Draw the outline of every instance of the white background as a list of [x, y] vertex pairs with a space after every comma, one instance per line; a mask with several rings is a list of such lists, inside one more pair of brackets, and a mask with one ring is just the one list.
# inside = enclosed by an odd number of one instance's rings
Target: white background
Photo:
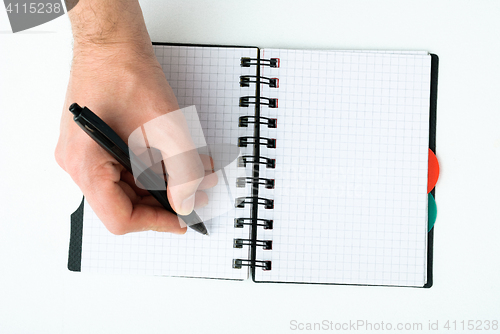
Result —
[[438, 216], [435, 228], [434, 286], [430, 289], [279, 284], [262, 284], [216, 280], [95, 275], [68, 272], [66, 268], [69, 233], [69, 216], [82, 199], [80, 191], [54, 161], [53, 154], [59, 131], [59, 122], [71, 61], [71, 34], [67, 15], [23, 33], [11, 34], [5, 10], [0, 6], [0, 333], [290, 333], [290, 321], [307, 322], [365, 320], [375, 323], [422, 322], [425, 330], [429, 321], [438, 321], [441, 329], [446, 320], [500, 320], [500, 98], [500, 1], [248, 1], [150, 1], [141, 2], [149, 31], [154, 41], [246, 45], [279, 48], [428, 50], [440, 56], [438, 97], [437, 154], [442, 168], [436, 191]]

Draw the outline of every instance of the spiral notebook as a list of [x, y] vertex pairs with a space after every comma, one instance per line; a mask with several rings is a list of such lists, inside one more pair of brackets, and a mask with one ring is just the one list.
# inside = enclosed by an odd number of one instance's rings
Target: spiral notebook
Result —
[[187, 45], [154, 43], [154, 50], [181, 107], [195, 106], [208, 144], [231, 143], [239, 146], [240, 152], [234, 162], [218, 171], [219, 181], [215, 191], [225, 191], [231, 204], [206, 222], [210, 238], [190, 231], [181, 236], [155, 232], [141, 232], [117, 237], [108, 232], [85, 201], [72, 216], [68, 267], [71, 271], [140, 274], [242, 280], [250, 277], [257, 282], [344, 284], [428, 287], [432, 286], [432, 254], [433, 230], [428, 231], [427, 196], [428, 148], [435, 150], [435, 128], [438, 57], [426, 52], [334, 51], [267, 49], [250, 47]]

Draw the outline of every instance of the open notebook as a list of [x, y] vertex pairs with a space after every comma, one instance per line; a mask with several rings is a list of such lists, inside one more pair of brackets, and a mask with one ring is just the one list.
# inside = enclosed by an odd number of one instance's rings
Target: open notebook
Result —
[[[428, 232], [427, 193], [428, 149], [435, 146], [435, 111], [437, 86], [437, 56], [421, 52], [323, 51], [163, 44], [154, 43], [155, 52], [181, 107], [196, 106], [206, 142], [210, 145], [225, 143], [238, 144], [241, 150], [236, 160], [218, 171], [219, 183], [209, 197], [220, 191], [225, 193], [223, 200], [231, 204], [207, 221], [210, 237], [200, 235], [190, 230], [182, 236], [146, 231], [117, 237], [108, 232], [85, 201], [73, 215], [68, 267], [74, 271], [182, 276], [241, 280], [251, 276], [255, 282], [280, 282], [384, 285], [426, 287], [432, 286], [432, 230]], [[210, 214], [210, 206], [203, 209]]]

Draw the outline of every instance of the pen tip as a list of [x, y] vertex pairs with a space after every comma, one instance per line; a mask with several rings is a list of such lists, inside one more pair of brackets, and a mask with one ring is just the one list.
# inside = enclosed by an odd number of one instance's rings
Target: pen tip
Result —
[[210, 234], [207, 230], [206, 233], [203, 235], [210, 236]]

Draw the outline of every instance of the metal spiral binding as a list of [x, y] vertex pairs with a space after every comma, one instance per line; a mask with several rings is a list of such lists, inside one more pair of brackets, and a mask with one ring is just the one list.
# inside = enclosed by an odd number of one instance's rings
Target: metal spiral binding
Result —
[[271, 270], [272, 266], [271, 261], [263, 261], [255, 260], [255, 261], [243, 259], [234, 259], [233, 262], [233, 268], [237, 269], [241, 269], [243, 265], [244, 266], [255, 267], [259, 267], [266, 271]]
[[277, 78], [270, 78], [261, 76], [259, 77], [252, 75], [244, 75], [240, 76], [240, 87], [249, 87], [251, 83], [255, 83], [266, 84], [271, 88], [278, 88], [279, 86], [279, 79]]
[[262, 116], [258, 119], [254, 116], [243, 116], [239, 117], [239, 127], [248, 127], [248, 124], [252, 124], [257, 123], [265, 125], [269, 128], [277, 128], [277, 119], [272, 118], [262, 117]]
[[263, 205], [265, 209], [273, 209], [274, 207], [274, 200], [260, 197], [255, 197], [249, 196], [251, 197], [240, 197], [236, 198], [235, 203], [235, 207], [240, 208], [244, 208], [245, 204], [253, 204], [253, 200], [256, 199], [258, 205]]
[[247, 147], [248, 144], [254, 144], [263, 145], [267, 147], [268, 148], [276, 148], [276, 139], [260, 137], [255, 137], [247, 136], [245, 137], [239, 137], [238, 140], [238, 146], [241, 147]]
[[241, 67], [249, 67], [254, 65], [267, 66], [274, 68], [279, 68], [280, 64], [280, 59], [278, 58], [264, 59], [260, 59], [259, 63], [259, 59], [255, 58], [243, 57], [241, 59], [241, 64], [240, 62]]
[[234, 223], [235, 228], [242, 228], [246, 225], [251, 227], [250, 231], [251, 239], [234, 238], [233, 243], [233, 248], [251, 247], [250, 259], [233, 259], [233, 268], [240, 269], [244, 266], [266, 270], [271, 270], [271, 261], [264, 261], [255, 259], [256, 255], [255, 248], [260, 247], [265, 250], [272, 250], [272, 240], [258, 240], [257, 235], [257, 228], [261, 227], [267, 230], [273, 229], [273, 220], [258, 218], [258, 206], [262, 206], [266, 209], [272, 210], [274, 206], [274, 199], [258, 197], [260, 184], [267, 189], [274, 189], [276, 180], [259, 177], [259, 165], [264, 165], [268, 168], [275, 168], [276, 164], [275, 159], [260, 156], [260, 147], [263, 146], [270, 149], [276, 148], [276, 139], [260, 137], [260, 126], [266, 126], [270, 128], [277, 128], [277, 119], [260, 116], [260, 106], [266, 106], [270, 108], [278, 108], [278, 99], [260, 96], [260, 85], [267, 85], [271, 88], [279, 88], [279, 79], [260, 76], [260, 66], [267, 66], [277, 68], [281, 65], [279, 58], [263, 59], [248, 58], [242, 57], [241, 62], [241, 67], [257, 66], [257, 75], [240, 75], [240, 87], [249, 87], [251, 83], [256, 85], [256, 96], [242, 96], [239, 100], [239, 107], [248, 107], [255, 104], [255, 116], [240, 116], [238, 123], [239, 127], [247, 127], [252, 123], [254, 128], [254, 136], [243, 136], [238, 138], [238, 147], [253, 146], [253, 155], [245, 155], [238, 157], [238, 167], [246, 167], [247, 163], [253, 164], [252, 177], [237, 177], [236, 186], [241, 188], [251, 183], [252, 187], [251, 196], [235, 198], [235, 207], [243, 209], [247, 203], [252, 205], [251, 218], [235, 218]]
[[[237, 228], [243, 228], [245, 224], [246, 225], [252, 225], [253, 221], [252, 218], [235, 218], [234, 221], [234, 227]], [[257, 223], [256, 226], [262, 226], [265, 230], [269, 229], [273, 229], [273, 220], [269, 219], [256, 218]]]
[[266, 105], [270, 108], [278, 108], [278, 99], [272, 98], [262, 97], [258, 98], [255, 96], [244, 96], [239, 98], [239, 106], [242, 107], [247, 107], [252, 104]]
[[[244, 245], [252, 246], [252, 240], [250, 239], [242, 239], [238, 238], [233, 240], [233, 247], [236, 248], [243, 248]], [[265, 250], [271, 250], [272, 248], [272, 240], [256, 240], [255, 243], [256, 246], [261, 247]]]
[[238, 167], [246, 167], [246, 163], [262, 164], [266, 165], [267, 169], [268, 168], [274, 169], [276, 165], [275, 159], [268, 158], [264, 157], [259, 157], [244, 155], [246, 156], [242, 156], [238, 157], [238, 159], [237, 163]]
[[236, 186], [240, 188], [244, 188], [246, 184], [252, 184], [253, 186], [264, 185], [266, 189], [274, 189], [275, 184], [275, 180], [273, 179], [262, 178], [248, 177], [238, 177], [236, 181]]

